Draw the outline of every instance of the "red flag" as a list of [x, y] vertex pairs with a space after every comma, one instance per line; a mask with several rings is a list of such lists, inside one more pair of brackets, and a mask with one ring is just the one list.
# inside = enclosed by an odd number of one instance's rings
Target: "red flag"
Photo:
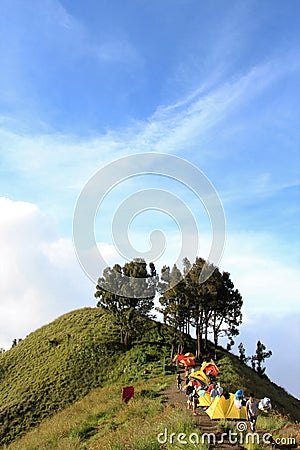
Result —
[[133, 396], [134, 398], [134, 386], [132, 386], [128, 387], [122, 388], [122, 400], [126, 402], [127, 403]]

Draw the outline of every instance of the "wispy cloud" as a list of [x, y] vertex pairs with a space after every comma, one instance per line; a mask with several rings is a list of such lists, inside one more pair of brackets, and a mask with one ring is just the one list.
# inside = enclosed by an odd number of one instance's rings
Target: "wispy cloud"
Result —
[[[11, 115], [30, 126], [39, 127], [42, 121], [58, 126], [64, 120], [68, 120], [68, 115], [61, 114], [63, 109], [72, 113], [76, 103], [76, 113], [79, 127], [82, 112], [80, 110], [81, 103], [93, 105], [93, 111], [97, 111], [97, 95], [102, 92], [102, 85], [109, 80], [116, 67], [121, 76], [139, 70], [143, 67], [144, 61], [126, 31], [117, 29], [111, 34], [102, 26], [92, 31], [79, 15], [75, 16], [57, 0], [47, 0], [41, 3], [34, 0], [23, 2], [12, 0], [1, 5], [0, 24], [0, 57], [1, 61], [0, 82], [0, 107], [5, 114]], [[84, 81], [85, 91], [83, 89], [83, 79], [89, 82]], [[78, 95], [77, 101], [73, 98]]]
[[[100, 167], [112, 160], [128, 154], [152, 151], [171, 153], [192, 157], [195, 162], [208, 167], [215, 166], [216, 176], [221, 173], [219, 163], [232, 156], [237, 149], [229, 147], [221, 149], [217, 146], [212, 146], [211, 142], [215, 135], [216, 127], [221, 134], [223, 127], [227, 127], [231, 114], [236, 114], [285, 76], [299, 68], [299, 64], [288, 58], [285, 62], [274, 60], [254, 68], [239, 78], [221, 85], [213, 89], [202, 87], [189, 95], [179, 103], [165, 107], [159, 107], [156, 113], [146, 121], [135, 122], [128, 128], [115, 130], [89, 138], [79, 138], [75, 135], [70, 135], [56, 132], [40, 133], [20, 130], [15, 122], [4, 121], [0, 130], [1, 140], [0, 154], [3, 164], [14, 173], [29, 176], [33, 187], [44, 188], [48, 196], [57, 190], [71, 189], [78, 192], [88, 178]], [[248, 184], [246, 192], [238, 190], [236, 184], [230, 185], [237, 175], [231, 176], [234, 168], [230, 168], [231, 161], [227, 161], [228, 173], [222, 174], [222, 179], [228, 178], [226, 186], [222, 189], [225, 201], [236, 201], [239, 196], [267, 195], [279, 188], [295, 184], [288, 172], [280, 181], [280, 185], [270, 177], [270, 173], [263, 171], [259, 174], [257, 166], [255, 175]], [[241, 180], [246, 176], [240, 166]]]
[[[158, 139], [158, 144], [161, 148], [175, 150], [183, 147], [185, 142], [194, 147], [196, 143], [194, 138], [198, 138], [198, 145], [201, 150], [200, 138], [204, 137], [217, 125], [224, 120], [229, 118], [232, 113], [236, 113], [247, 106], [263, 93], [284, 77], [299, 70], [300, 65], [298, 59], [294, 59], [295, 55], [291, 54], [286, 57], [286, 61], [275, 59], [252, 68], [246, 73], [238, 78], [234, 79], [230, 82], [221, 83], [213, 89], [207, 89], [203, 86], [192, 93], [180, 102], [163, 108], [159, 108], [150, 120], [150, 124], [146, 127], [146, 136], [148, 131], [152, 136], [151, 130], [159, 136], [161, 130], [161, 139]], [[219, 152], [219, 156], [224, 158], [224, 153]]]
[[299, 313], [299, 301], [300, 281], [297, 275], [298, 269], [297, 264], [292, 265], [288, 254], [284, 254], [284, 246], [281, 245], [276, 237], [262, 231], [258, 232], [244, 232], [237, 234], [233, 233], [228, 230], [226, 246], [224, 254], [221, 263], [222, 267], [232, 273], [233, 279], [237, 280], [236, 284], [244, 298], [246, 315], [250, 317], [255, 313], [260, 314], [270, 314], [275, 317], [279, 317], [283, 314], [292, 311]]

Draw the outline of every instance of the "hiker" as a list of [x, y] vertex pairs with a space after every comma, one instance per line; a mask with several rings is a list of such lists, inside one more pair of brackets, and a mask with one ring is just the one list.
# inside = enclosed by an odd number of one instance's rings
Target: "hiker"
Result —
[[272, 406], [271, 401], [269, 398], [265, 397], [261, 400], [260, 401], [258, 407], [259, 409], [265, 412], [268, 412], [272, 410]]
[[187, 403], [187, 409], [192, 409], [192, 407], [193, 401], [192, 396], [194, 389], [193, 385], [190, 383], [189, 383], [186, 389]]
[[255, 432], [256, 424], [258, 413], [258, 407], [259, 401], [254, 398], [254, 394], [250, 392], [250, 396], [249, 399], [246, 403], [246, 413], [247, 419], [250, 423], [250, 427], [252, 432]]
[[244, 406], [246, 405], [246, 402], [244, 396], [244, 391], [240, 389], [236, 391], [234, 395], [234, 404], [235, 408], [239, 410]]
[[214, 386], [213, 383], [210, 383], [209, 387], [207, 389], [208, 394], [209, 393], [213, 390]]
[[220, 398], [222, 395], [224, 390], [222, 386], [221, 387], [220, 383], [217, 383], [217, 388], [216, 386], [217, 392], [217, 394]]
[[198, 403], [199, 395], [195, 386], [193, 393], [192, 394], [193, 410], [193, 415], [197, 415], [196, 411], [198, 406]]
[[215, 386], [216, 385], [213, 385], [213, 389], [210, 392], [211, 403], [218, 395], [218, 392]]
[[177, 387], [180, 391], [182, 389], [181, 382], [182, 384], [182, 380], [179, 372], [176, 378], [177, 383]]

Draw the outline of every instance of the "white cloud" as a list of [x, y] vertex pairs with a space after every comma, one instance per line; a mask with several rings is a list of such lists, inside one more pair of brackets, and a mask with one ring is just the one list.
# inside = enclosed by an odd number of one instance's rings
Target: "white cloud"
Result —
[[[230, 272], [232, 281], [243, 297], [243, 322], [240, 328], [240, 334], [236, 339], [235, 353], [238, 353], [237, 346], [239, 342], [243, 342], [248, 357], [255, 353], [257, 340], [261, 340], [273, 354], [271, 358], [266, 360], [267, 374], [272, 380], [285, 388], [292, 394], [300, 398], [299, 385], [298, 381], [300, 374], [300, 361], [296, 351], [300, 343], [299, 326], [300, 304], [299, 300], [300, 284], [298, 268], [293, 266], [289, 260], [288, 255], [284, 255], [282, 244], [272, 236], [262, 233], [250, 233], [245, 232], [238, 234], [228, 234], [224, 255], [220, 264], [221, 269]], [[286, 366], [291, 366], [292, 370], [287, 378]]]
[[[255, 355], [257, 341], [259, 340], [265, 345], [267, 349], [272, 351], [272, 356], [265, 360], [266, 373], [271, 380], [288, 390], [293, 395], [300, 399], [299, 379], [300, 375], [300, 359], [298, 350], [300, 341], [299, 320], [299, 316], [293, 311], [286, 312], [276, 317], [271, 310], [264, 314], [252, 313], [249, 321], [241, 326], [240, 334], [236, 339], [235, 353], [238, 354], [237, 345], [243, 341], [247, 356]], [[291, 368], [287, 377], [287, 367]]]
[[[24, 202], [15, 202], [5, 198], [0, 198], [0, 245], [1, 249], [0, 260], [0, 347], [9, 348], [13, 338], [25, 337], [30, 332], [54, 319], [64, 312], [85, 306], [94, 306], [96, 302], [93, 297], [94, 287], [82, 270], [75, 256], [71, 240], [59, 237], [51, 218], [43, 214], [36, 205]], [[245, 233], [241, 235], [229, 235], [224, 256], [220, 264], [220, 269], [230, 271], [232, 280], [243, 296], [244, 302], [244, 322], [236, 342], [244, 341], [248, 354], [255, 351], [256, 340], [260, 339], [275, 352], [268, 365], [270, 378], [286, 386], [293, 393], [299, 396], [295, 380], [285, 383], [282, 365], [288, 363], [288, 357], [284, 350], [287, 341], [282, 338], [278, 341], [278, 330], [284, 330], [296, 343], [300, 341], [295, 326], [299, 312], [299, 283], [295, 269], [274, 258], [272, 247], [276, 244], [272, 239], [262, 235]], [[102, 241], [98, 247], [107, 264], [111, 266], [116, 262], [123, 263], [114, 246]], [[178, 239], [170, 237], [168, 244], [165, 263], [172, 265], [172, 254], [178, 255]], [[132, 235], [133, 242], [144, 240], [140, 232]], [[203, 242], [207, 247], [207, 241], [202, 235]]]
[[286, 314], [291, 312], [300, 313], [299, 304], [300, 281], [298, 274], [298, 268], [293, 266], [288, 260], [287, 255], [281, 253], [283, 250], [281, 243], [273, 237], [263, 233], [250, 233], [245, 232], [238, 234], [228, 234], [224, 255], [221, 264], [223, 270], [229, 271], [232, 275], [232, 279], [244, 298], [246, 315], [252, 316], [254, 312], [267, 313], [277, 317], [284, 313]]
[[0, 252], [0, 346], [8, 349], [13, 338], [23, 337], [41, 325], [48, 322], [64, 312], [80, 307], [94, 305], [93, 294], [93, 286], [84, 275], [79, 266], [74, 253], [71, 241], [60, 239], [50, 218], [46, 216], [33, 204], [22, 202], [14, 202], [5, 198], [0, 198]]

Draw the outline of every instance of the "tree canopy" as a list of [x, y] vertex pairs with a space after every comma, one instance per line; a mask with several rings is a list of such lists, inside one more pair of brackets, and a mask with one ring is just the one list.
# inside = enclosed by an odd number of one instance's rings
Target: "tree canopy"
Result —
[[154, 304], [153, 300], [155, 296], [156, 290], [157, 279], [155, 267], [153, 263], [149, 264], [150, 273], [147, 269], [147, 263], [142, 259], [136, 259], [127, 263], [122, 267], [116, 263], [113, 268], [108, 267], [104, 269], [102, 277], [98, 278], [98, 283], [96, 287], [95, 297], [98, 299], [97, 306], [111, 311], [113, 314], [115, 325], [119, 327], [120, 333], [120, 341], [125, 347], [129, 346], [131, 342], [142, 330], [141, 322], [143, 317], [149, 316], [153, 308]]
[[[207, 351], [208, 335], [212, 334], [215, 347], [217, 347], [220, 336], [227, 336], [229, 341], [228, 347], [232, 346], [242, 320], [241, 308], [243, 303], [241, 295], [232, 282], [228, 272], [222, 272], [216, 267], [201, 258], [197, 258], [193, 264], [186, 257], [183, 261], [183, 274], [175, 264], [172, 268], [164, 265], [159, 278], [153, 263], [148, 264], [142, 259], [138, 259], [125, 263], [122, 268], [118, 263], [113, 268], [107, 267], [98, 281], [95, 296], [98, 300], [97, 306], [110, 310], [119, 329], [121, 341], [126, 347], [143, 332], [142, 318], [151, 316], [154, 305], [155, 294], [160, 294], [159, 300], [160, 306], [155, 309], [162, 313], [164, 323], [170, 326], [169, 337], [172, 346], [171, 357], [175, 350], [179, 353], [183, 350], [183, 333], [190, 334], [194, 328], [197, 341], [196, 356], [199, 357]], [[200, 276], [206, 268], [212, 272], [211, 276], [203, 282]]]
[[[183, 275], [175, 265], [170, 272], [170, 268], [165, 266], [162, 270], [162, 277], [164, 283], [169, 282], [171, 288], [163, 293], [160, 298], [160, 302], [162, 306], [159, 310], [163, 313], [164, 321], [170, 325], [181, 331], [189, 333], [191, 327], [195, 329], [197, 342], [196, 355], [198, 358], [207, 350], [208, 334], [212, 333], [214, 341], [215, 347], [218, 345], [218, 340], [220, 336], [227, 336], [231, 346], [233, 343], [233, 337], [238, 334], [238, 326], [241, 324], [242, 318], [241, 308], [243, 303], [241, 295], [237, 289], [234, 289], [234, 285], [228, 272], [222, 272], [211, 264], [206, 263], [204, 259], [198, 257], [192, 265], [186, 257], [183, 262], [184, 266]], [[206, 281], [202, 282], [200, 276], [206, 268], [213, 273]], [[174, 286], [174, 280], [181, 280]]]

